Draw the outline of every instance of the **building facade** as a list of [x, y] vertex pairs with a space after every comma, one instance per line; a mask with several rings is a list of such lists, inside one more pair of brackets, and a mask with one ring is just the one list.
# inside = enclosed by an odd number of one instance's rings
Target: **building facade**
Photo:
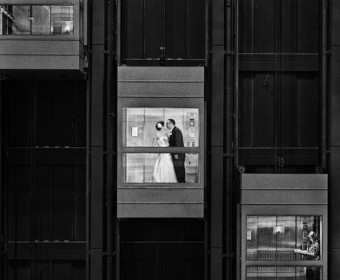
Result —
[[1, 200], [0, 215], [1, 253], [0, 278], [5, 280], [28, 279], [118, 279], [184, 279], [240, 279], [336, 279], [340, 272], [340, 242], [337, 237], [340, 221], [337, 211], [340, 160], [339, 99], [338, 95], [340, 4], [333, 0], [95, 0], [0, 0]]

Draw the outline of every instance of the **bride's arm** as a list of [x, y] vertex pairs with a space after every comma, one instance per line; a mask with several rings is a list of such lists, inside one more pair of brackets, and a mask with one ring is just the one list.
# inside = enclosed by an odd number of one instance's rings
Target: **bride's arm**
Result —
[[158, 141], [160, 138], [160, 136], [158, 132], [157, 131], [156, 136], [154, 139], [153, 146], [155, 147], [159, 147], [159, 142]]
[[153, 146], [156, 147], [160, 146], [159, 145], [157, 141], [158, 139], [158, 138], [154, 138], [153, 142]]

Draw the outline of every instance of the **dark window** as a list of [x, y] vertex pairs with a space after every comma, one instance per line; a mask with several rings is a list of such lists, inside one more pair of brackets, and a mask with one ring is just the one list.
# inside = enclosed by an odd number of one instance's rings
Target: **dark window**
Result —
[[182, 219], [131, 219], [125, 221], [120, 224], [121, 248], [121, 266], [120, 268], [122, 280], [146, 279], [159, 280], [173, 279], [194, 280], [204, 280], [204, 220]]
[[142, 64], [151, 65], [176, 65], [187, 64], [198, 65], [204, 63], [205, 51], [205, 0], [127, 0], [122, 2], [121, 9], [122, 26], [121, 35], [122, 52], [121, 57], [122, 63], [130, 65], [138, 65]]
[[284, 167], [291, 166], [319, 166], [319, 156], [321, 124], [322, 72], [322, 12], [320, 0], [256, 0], [252, 1], [241, 0], [239, 7], [239, 51], [239, 143], [240, 161], [242, 165], [254, 165], [258, 164]]

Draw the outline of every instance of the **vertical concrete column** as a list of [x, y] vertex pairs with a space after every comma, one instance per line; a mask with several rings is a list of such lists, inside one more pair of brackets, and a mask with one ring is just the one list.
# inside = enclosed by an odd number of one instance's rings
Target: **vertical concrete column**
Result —
[[224, 189], [223, 180], [223, 153], [224, 131], [224, 88], [225, 82], [224, 63], [224, 52], [225, 48], [224, 43], [225, 38], [224, 34], [225, 14], [224, 15], [225, 4], [225, 0], [211, 0], [211, 23], [210, 46], [209, 77], [211, 85], [208, 99], [208, 122], [209, 127], [208, 132], [208, 148], [209, 152], [208, 157], [209, 170], [208, 185], [210, 188], [210, 253], [210, 279], [219, 280], [223, 279], [223, 211], [223, 187]]
[[233, 108], [234, 68], [233, 64], [234, 58], [234, 23], [232, 19], [233, 11], [235, 7], [232, 0], [223, 1], [221, 0], [211, 0], [211, 15], [212, 21], [210, 41], [210, 68], [209, 76], [211, 84], [208, 100], [209, 100], [209, 110], [208, 120], [210, 120], [209, 138], [210, 158], [209, 157], [210, 169], [209, 184], [211, 192], [210, 199], [210, 241], [210, 250], [211, 254], [210, 265], [210, 274], [211, 279], [224, 279], [231, 280], [235, 278], [234, 255], [235, 242], [234, 227], [236, 210], [233, 200], [232, 184], [233, 164]]
[[90, 72], [88, 81], [90, 90], [89, 104], [88, 119], [90, 123], [90, 128], [88, 140], [89, 154], [89, 193], [88, 206], [89, 238], [88, 242], [89, 256], [89, 268], [88, 280], [99, 280], [104, 279], [103, 268], [104, 234], [104, 225], [105, 197], [104, 182], [105, 174], [104, 165], [105, 149], [104, 145], [105, 141], [104, 137], [105, 129], [104, 120], [105, 122], [104, 109], [105, 105], [104, 91], [105, 71], [104, 65], [105, 21], [105, 0], [94, 0], [89, 2], [90, 21], [91, 25], [89, 30], [90, 34], [89, 38], [90, 50], [90, 64], [89, 66]]
[[329, 0], [330, 24], [330, 32], [329, 34], [331, 53], [330, 57], [329, 78], [330, 83], [328, 88], [329, 102], [329, 121], [328, 125], [329, 129], [329, 148], [330, 152], [329, 169], [329, 224], [329, 259], [329, 272], [328, 279], [336, 279], [340, 274], [340, 241], [339, 237], [340, 227], [340, 219], [338, 205], [340, 197], [340, 115], [340, 2], [335, 0]]

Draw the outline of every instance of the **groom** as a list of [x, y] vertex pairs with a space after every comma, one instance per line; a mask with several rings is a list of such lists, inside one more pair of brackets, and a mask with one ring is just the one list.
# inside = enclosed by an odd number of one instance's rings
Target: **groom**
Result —
[[[167, 127], [169, 130], [168, 134], [169, 140], [169, 146], [172, 147], [184, 147], [183, 136], [181, 130], [175, 126], [175, 120], [171, 119], [168, 119], [166, 123]], [[180, 153], [178, 154], [171, 154], [174, 165], [176, 175], [178, 183], [185, 183], [185, 165], [184, 167], [185, 159], [185, 155], [184, 153]]]

